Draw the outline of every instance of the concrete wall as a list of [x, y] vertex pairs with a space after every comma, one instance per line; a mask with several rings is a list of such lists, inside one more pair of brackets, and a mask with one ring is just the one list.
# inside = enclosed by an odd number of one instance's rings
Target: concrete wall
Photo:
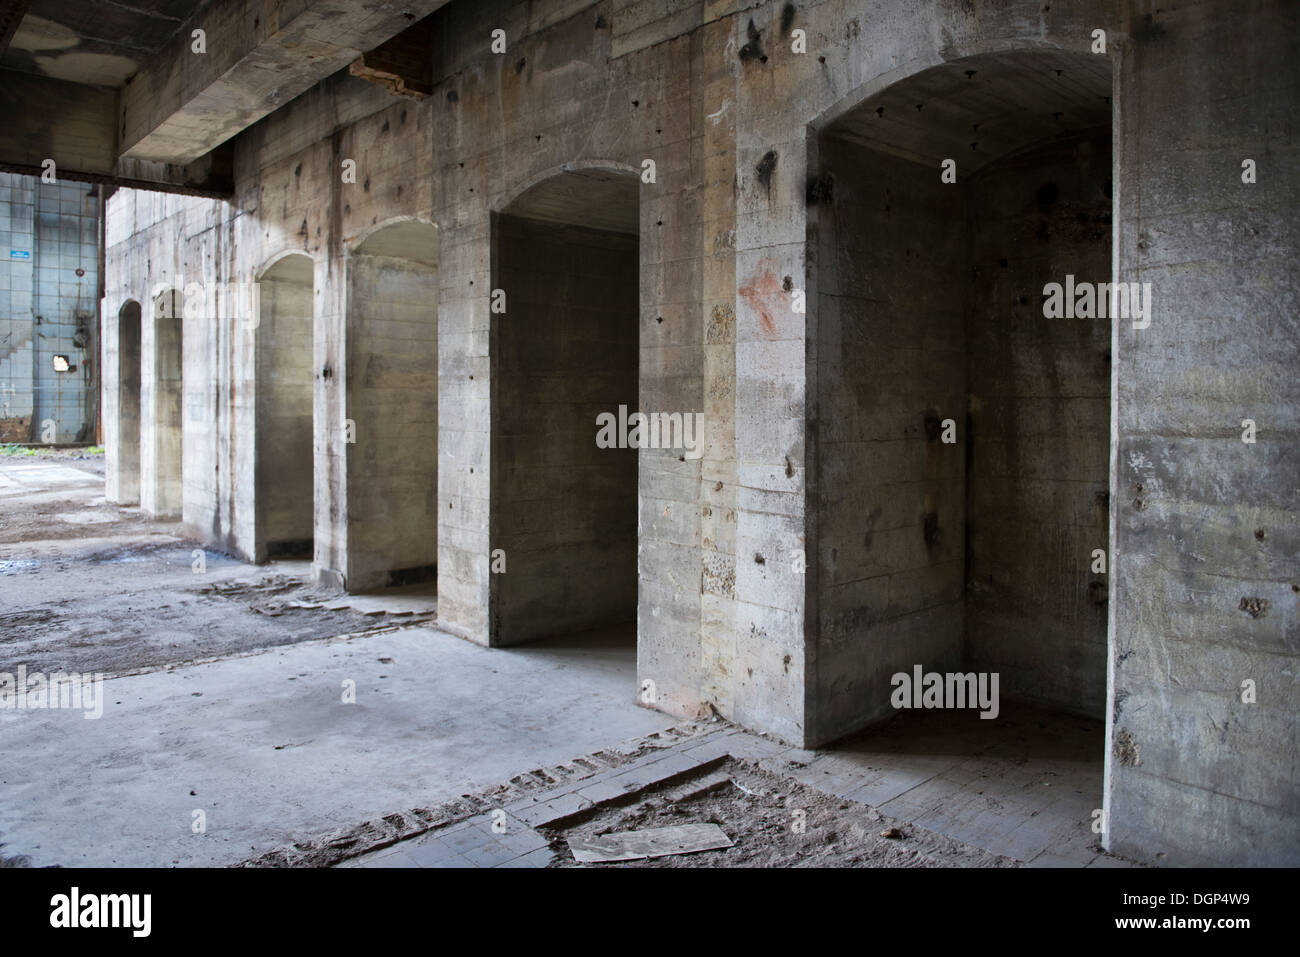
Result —
[[[315, 532], [318, 566], [346, 571], [345, 551], [332, 558], [332, 543], [347, 540], [347, 445], [342, 441], [346, 402], [340, 383], [346, 382], [346, 256], [348, 248], [388, 221], [418, 219], [430, 222], [431, 194], [429, 105], [393, 100], [363, 81], [341, 76], [329, 79], [241, 135], [237, 153], [238, 195], [227, 201], [119, 189], [109, 200], [106, 310], [116, 310], [129, 299], [144, 301], [147, 321], [154, 289], [180, 287], [186, 314], [187, 385], [185, 435], [183, 519], [190, 532], [211, 545], [249, 559], [256, 559], [257, 320], [221, 297], [226, 289], [246, 290], [271, 260], [295, 250], [311, 257], [316, 271], [313, 340], [313, 467], [318, 520]], [[116, 345], [105, 341], [106, 393], [117, 390]], [[354, 182], [343, 182], [342, 160], [353, 159], [361, 173]], [[420, 295], [426, 314], [432, 314], [436, 301], [425, 286]], [[148, 463], [142, 472], [143, 484], [158, 484], [159, 475]], [[152, 340], [146, 332], [143, 361], [147, 370], [153, 361]], [[152, 418], [143, 421], [145, 441], [152, 441]], [[108, 447], [108, 471], [113, 472], [115, 452]]]
[[[865, 659], [822, 600], [866, 580], [865, 529], [827, 524], [817, 511], [842, 491], [818, 484], [823, 437], [846, 472], [873, 429], [924, 428], [924, 410], [957, 401], [956, 381], [932, 381], [938, 365], [899, 355], [899, 407], [862, 418], [863, 402], [886, 394], [887, 369], [844, 380], [869, 391], [851, 394], [822, 381], [844, 357], [819, 353], [847, 340], [834, 306], [840, 263], [825, 260], [837, 186], [819, 181], [822, 134], [873, 97], [917, 88], [901, 82], [953, 64], [924, 100], [890, 102], [871, 149], [929, 168], [937, 184], [938, 162], [898, 116], [938, 116], [926, 129], [960, 153], [963, 190], [975, 164], [993, 161], [1029, 144], [1013, 140], [1020, 114], [1077, 128], [1094, 110], [1115, 107], [1113, 261], [1120, 278], [1153, 282], [1157, 315], [1148, 329], [1112, 325], [1109, 842], [1148, 860], [1295, 861], [1295, 12], [1280, 1], [1163, 4], [1136, 14], [1113, 2], [765, 2], [741, 9], [725, 0], [449, 4], [434, 15], [433, 95], [419, 102], [393, 101], [379, 87], [334, 75], [235, 139], [235, 195], [228, 203], [119, 193], [111, 199], [108, 309], [132, 298], [147, 304], [156, 284], [200, 275], [200, 282], [248, 280], [272, 256], [291, 249], [313, 257], [315, 565], [348, 580], [350, 555], [364, 549], [351, 518], [366, 514], [366, 469], [384, 460], [344, 441], [344, 422], [365, 404], [354, 256], [369, 231], [410, 218], [437, 225], [436, 495], [403, 510], [419, 518], [435, 507], [438, 591], [442, 627], [489, 644], [495, 584], [489, 569], [500, 462], [493, 452], [493, 215], [566, 169], [656, 170], [638, 186], [638, 403], [644, 409], [708, 414], [704, 457], [689, 461], [672, 450], [642, 450], [638, 458], [638, 677], [654, 684], [653, 705], [678, 716], [718, 711], [752, 728], [804, 744], [824, 741], [871, 713], [836, 690], [860, 687]], [[1088, 391], [1030, 408], [1018, 386], [972, 412], [974, 468], [983, 469], [980, 416], [1053, 481], [1028, 485], [1015, 515], [1050, 516], [1042, 540], [1001, 536], [975, 516], [976, 564], [998, 577], [1018, 568], [1002, 555], [1039, 544], [1061, 560], [1050, 569], [1056, 607], [1078, 612], [1050, 641], [1069, 668], [1040, 668], [1029, 617], [998, 618], [1014, 638], [990, 641], [979, 616], [988, 609], [974, 598], [962, 607], [979, 653], [1010, 652], [1028, 695], [1095, 710], [1095, 580], [1072, 561], [1098, 532], [1095, 438], [1065, 460], [1048, 456], [1044, 440], [1065, 421], [1095, 437], [1097, 340], [1039, 342], [1010, 350], [1045, 362], [1064, 348], [1078, 366], [1049, 366]], [[251, 555], [253, 336], [227, 316], [186, 314], [185, 382], [201, 418], [185, 424], [183, 519], [205, 542]], [[946, 470], [966, 445], [932, 452], [904, 431], [894, 441], [913, 456], [896, 534], [927, 557], [899, 570], [898, 593], [929, 608], [949, 601], [924, 543], [914, 545], [916, 511], [937, 513], [937, 555], [952, 547], [960, 522]], [[897, 302], [855, 294], [866, 319], [952, 292], [907, 258], [882, 280]], [[982, 86], [1015, 51], [1056, 58], [1034, 81]], [[1019, 106], [967, 137], [968, 110], [946, 113], [967, 83], [976, 103]], [[1029, 247], [1052, 272], [1080, 260], [1103, 268], [1092, 244]], [[982, 256], [1038, 214], [979, 222], [971, 254]], [[950, 357], [980, 400], [1009, 370]], [[917, 328], [941, 354], [961, 333], [926, 309]], [[854, 254], [886, 260], [905, 229], [863, 238]], [[1016, 293], [1039, 266], [984, 283], [978, 298]], [[989, 189], [1026, 202], [1010, 170], [989, 172]], [[1253, 157], [1261, 172], [1253, 185], [1241, 182], [1241, 160]], [[1258, 423], [1259, 439], [1240, 443], [1241, 419]], [[851, 361], [868, 365], [866, 344], [848, 341]], [[505, 29], [509, 49], [488, 49], [492, 29]], [[1256, 681], [1256, 704], [1241, 703], [1241, 681]], [[790, 30], [806, 30], [807, 51], [791, 50]], [[1106, 29], [1105, 55], [1092, 53], [1093, 30]], [[904, 353], [908, 329], [879, 349]], [[951, 238], [926, 218], [922, 239]], [[142, 498], [158, 476], [143, 462]], [[343, 160], [356, 160], [355, 182], [340, 176]], [[989, 481], [1006, 471], [991, 454]], [[794, 309], [795, 293], [807, 296], [806, 312]]]
[[140, 496], [141, 439], [142, 417], [141, 399], [142, 373], [142, 310], [139, 302], [129, 299], [118, 311], [116, 319], [105, 323], [105, 349], [114, 359], [115, 388], [104, 392], [103, 416], [109, 427], [106, 437], [106, 499], [121, 504], [138, 504]]
[[[217, 285], [235, 279], [234, 208], [221, 201], [121, 189], [108, 200], [106, 219], [106, 280], [103, 313], [110, 317], [130, 301], [142, 306], [141, 367], [142, 417], [140, 431], [140, 503], [182, 518], [192, 534], [213, 545], [252, 558], [253, 393], [241, 384], [254, 376], [253, 322], [235, 320], [231, 312], [220, 318], [221, 300], [214, 298]], [[175, 442], [159, 432], [160, 419], [152, 405], [167, 394], [157, 389], [156, 298], [165, 291], [176, 293], [171, 329], [180, 332], [184, 357], [180, 380], [171, 379], [183, 417], [182, 423], [171, 422]], [[235, 497], [224, 494], [227, 476], [234, 471], [229, 437], [236, 395], [250, 410], [238, 419], [237, 434], [247, 437], [247, 480], [240, 485], [247, 503], [247, 539], [236, 538], [233, 517], [244, 513]], [[106, 409], [105, 432], [112, 433], [107, 407], [120, 392], [121, 359], [115, 323], [104, 322], [104, 373], [101, 397]], [[121, 444], [106, 445], [106, 475], [121, 471]], [[112, 501], [130, 501], [120, 491], [109, 484], [106, 491]], [[174, 462], [179, 452], [180, 474], [175, 480], [165, 463]], [[232, 378], [232, 364], [238, 368], [238, 378]], [[224, 445], [217, 446], [221, 435], [228, 436]]]
[[[203, 412], [197, 400], [201, 393], [195, 388], [187, 395], [184, 368], [196, 362], [187, 362], [183, 292], [169, 285], [154, 299], [150, 313], [142, 322], [142, 343], [141, 406], [147, 427], [141, 431], [141, 473], [151, 480], [142, 483], [140, 501], [141, 509], [153, 517], [181, 517], [183, 506], [183, 463], [189, 430], [203, 421]], [[190, 351], [195, 351], [191, 334]], [[192, 372], [190, 385], [195, 386]]]
[[[1300, 219], [1300, 66], [1295, 56], [1300, 10], [1285, 2], [1260, 2], [1249, 6], [1180, 4], [1149, 20], [1135, 16], [1119, 67], [1116, 265], [1119, 280], [1150, 282], [1156, 307], [1148, 329], [1120, 323], [1114, 329], [1115, 434], [1111, 497], [1115, 548], [1111, 589], [1107, 805], [1110, 849], [1167, 864], [1300, 864], [1300, 776], [1297, 765], [1300, 574], [1300, 434], [1300, 295], [1294, 274]], [[1255, 184], [1241, 181], [1246, 158], [1258, 164]], [[1244, 418], [1258, 426], [1255, 444], [1242, 442]], [[1255, 682], [1254, 702], [1243, 701], [1245, 681]]]
[[1026, 51], [968, 58], [910, 76], [851, 107], [812, 142], [810, 253], [816, 264], [818, 338], [808, 344], [816, 393], [814, 475], [818, 638], [811, 694], [813, 740], [825, 742], [892, 713], [890, 677], [913, 669], [998, 671], [1001, 693], [1101, 716], [1104, 692], [1105, 576], [1086, 580], [1091, 547], [1106, 548], [1109, 342], [1105, 320], [1044, 320], [1041, 290], [1056, 269], [1102, 282], [1109, 280], [1109, 64], [1065, 54]]
[[890, 713], [891, 675], [922, 663], [928, 670], [954, 670], [963, 658], [966, 491], [965, 444], [942, 445], [938, 426], [949, 417], [964, 425], [967, 392], [965, 190], [943, 187], [935, 169], [829, 137], [820, 143], [821, 174], [834, 179], [833, 197], [820, 218], [817, 236], [819, 338], [816, 345], [818, 394], [818, 665], [810, 691], [819, 704], [813, 738], [829, 739]]
[[[640, 172], [646, 159], [655, 160], [655, 179], [639, 184], [639, 404], [646, 410], [705, 411], [705, 329], [719, 310], [718, 335], [730, 338], [724, 305], [735, 311], [729, 267], [734, 241], [731, 108], [708, 120], [732, 95], [734, 62], [726, 51], [734, 39], [734, 24], [694, 3], [670, 18], [658, 6], [608, 3], [537, 6], [485, 3], [447, 6], [436, 15], [434, 37], [487, 37], [498, 27], [510, 38], [507, 54], [495, 56], [472, 43], [442, 43], [434, 52], [433, 120], [443, 131], [433, 142], [440, 248], [439, 610], [443, 627], [476, 641], [491, 642], [490, 513], [495, 465], [491, 452], [492, 214], [505, 211], [528, 188], [567, 170], [599, 168]], [[638, 665], [641, 679], [655, 683], [655, 705], [680, 715], [707, 712], [709, 696], [724, 694], [735, 714], [747, 709], [747, 666], [733, 664], [738, 654], [727, 535], [734, 525], [736, 486], [727, 487], [733, 414], [728, 382], [708, 424], [709, 450], [703, 458], [686, 460], [675, 450], [642, 450], [639, 457]], [[708, 536], [720, 592], [705, 610], [701, 586], [706, 520], [721, 530]], [[701, 634], [708, 629], [711, 661], [726, 667], [701, 669]], [[763, 665], [782, 674], [779, 656]]]
[[505, 550], [506, 573], [495, 575], [491, 643], [503, 645], [635, 619], [637, 603], [637, 449], [597, 448], [597, 415], [624, 407], [635, 412], [638, 404], [638, 237], [564, 224], [535, 222], [502, 215], [496, 218], [494, 250], [499, 264], [493, 286], [507, 291], [507, 312], [497, 317], [493, 374], [493, 547]]
[[355, 425], [355, 442], [347, 445], [347, 544], [345, 580], [350, 591], [390, 585], [389, 574], [402, 571], [418, 577], [437, 563], [437, 443], [438, 421], [437, 372], [437, 269], [430, 263], [361, 252], [348, 258], [346, 269], [348, 291], [347, 420]]
[[969, 182], [969, 289], [967, 317], [970, 395], [965, 444], [969, 447], [966, 621], [966, 661], [974, 670], [1000, 673], [1000, 693], [1101, 718], [1105, 710], [1107, 574], [1091, 572], [1093, 549], [1108, 550], [1108, 473], [1110, 430], [1110, 322], [1104, 318], [1045, 318], [1042, 290], [1047, 282], [1065, 283], [1069, 273], [1082, 283], [1110, 281], [1111, 175], [1110, 128], [1023, 151], [980, 170]]

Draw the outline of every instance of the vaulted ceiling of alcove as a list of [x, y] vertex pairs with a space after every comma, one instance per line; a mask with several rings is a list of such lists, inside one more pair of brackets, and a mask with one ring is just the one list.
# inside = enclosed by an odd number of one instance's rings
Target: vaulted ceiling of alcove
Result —
[[585, 169], [561, 173], [532, 186], [504, 210], [510, 215], [537, 221], [567, 224], [623, 233], [639, 234], [638, 175], [602, 169]]
[[1036, 143], [1110, 123], [1113, 68], [1107, 56], [1061, 52], [1019, 52], [971, 57], [932, 68], [886, 88], [831, 125], [825, 133], [886, 153], [938, 168], [944, 159], [956, 159], [959, 171], [972, 172], [995, 159]]

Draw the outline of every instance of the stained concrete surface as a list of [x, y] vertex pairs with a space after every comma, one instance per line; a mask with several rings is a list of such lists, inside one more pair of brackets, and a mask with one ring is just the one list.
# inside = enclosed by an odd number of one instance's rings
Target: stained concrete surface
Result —
[[[192, 548], [178, 524], [145, 520], [137, 510], [104, 503], [101, 481], [89, 471], [42, 456], [0, 459], [0, 670], [106, 672], [104, 716], [90, 721], [76, 710], [0, 710], [0, 857], [36, 865], [216, 865], [233, 863], [323, 827], [353, 823], [417, 801], [435, 802], [669, 723], [664, 716], [635, 706], [635, 645], [627, 628], [536, 645], [514, 653], [495, 653], [428, 627], [407, 624], [434, 611], [427, 588], [408, 587], [365, 596], [322, 596], [308, 589], [309, 562], [251, 566], [208, 551], [203, 574], [193, 572]], [[356, 681], [356, 704], [342, 703], [344, 679]], [[207, 815], [205, 834], [190, 830], [196, 809]]]
[[[361, 596], [318, 596], [308, 589], [309, 562], [283, 562], [257, 568], [208, 551], [206, 572], [196, 576], [182, 528], [103, 501], [93, 458], [79, 463], [57, 455], [0, 459], [0, 670], [140, 672], [107, 680], [104, 717], [86, 721], [78, 711], [0, 711], [0, 858], [40, 865], [198, 865], [234, 863], [295, 840], [418, 805], [431, 806], [496, 786], [526, 769], [562, 762], [666, 726], [667, 718], [635, 706], [635, 638], [631, 625], [493, 651], [410, 621], [435, 610], [426, 585]], [[852, 803], [848, 814], [881, 814], [969, 847], [957, 858], [977, 864], [983, 852], [1046, 866], [1098, 866], [1115, 861], [1100, 854], [1090, 827], [1092, 809], [1100, 806], [1102, 735], [1100, 723], [1006, 703], [998, 720], [985, 722], [969, 712], [908, 714], [818, 752], [800, 751], [735, 729], [724, 738], [725, 753], [760, 762], [766, 770]], [[691, 738], [675, 748], [703, 762], [713, 753]], [[356, 681], [356, 704], [342, 703], [344, 680]], [[196, 809], [206, 814], [206, 833], [191, 831]]]
[[[629, 805], [605, 808], [581, 823], [544, 827], [541, 833], [552, 838], [558, 866], [683, 867], [965, 867], [996, 868], [1016, 866], [1017, 861], [982, 851], [974, 846], [885, 815], [876, 810], [797, 783], [784, 775], [773, 774], [749, 764], [733, 761], [697, 781]], [[733, 845], [681, 855], [588, 864], [576, 860], [572, 842], [615, 833], [703, 822], [718, 824]]]
[[[176, 523], [153, 521], [135, 508], [116, 506], [103, 500], [102, 456], [77, 459], [72, 453], [42, 453], [36, 456], [0, 457], [0, 669], [12, 672], [22, 663], [31, 671], [120, 674], [374, 628], [385, 623], [372, 603], [331, 601], [309, 586], [310, 562], [284, 562], [262, 567], [245, 564], [214, 551], [201, 549]], [[196, 569], [196, 548], [203, 556]]]
[[[107, 680], [105, 713], [100, 720], [85, 720], [78, 711], [0, 711], [0, 856], [28, 856], [32, 865], [108, 866], [227, 865], [319, 830], [364, 820], [419, 801], [442, 802], [531, 768], [665, 726], [665, 716], [635, 706], [635, 652], [618, 641], [608, 648], [534, 645], [526, 655], [488, 650], [423, 625], [386, 633], [302, 643], [255, 655]], [[343, 682], [356, 681], [356, 704], [343, 704]], [[195, 810], [206, 814], [206, 834], [191, 833]]]

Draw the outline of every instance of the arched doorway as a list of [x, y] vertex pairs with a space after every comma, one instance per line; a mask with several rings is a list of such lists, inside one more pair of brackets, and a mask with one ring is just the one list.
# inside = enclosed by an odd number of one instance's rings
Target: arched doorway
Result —
[[490, 643], [504, 645], [609, 626], [621, 627], [634, 644], [638, 591], [638, 450], [634, 447], [599, 447], [596, 422], [603, 413], [625, 420], [639, 408], [639, 182], [636, 174], [600, 168], [560, 173], [535, 184], [493, 217], [491, 373], [491, 542], [492, 554]]
[[255, 518], [254, 551], [258, 562], [279, 557], [311, 558], [314, 531], [313, 432], [313, 407], [314, 263], [308, 255], [294, 253], [277, 258], [259, 275], [255, 356], [256, 369]]
[[818, 131], [811, 145], [810, 257], [817, 298], [814, 425], [817, 642], [809, 738], [824, 742], [893, 713], [891, 677], [920, 665], [925, 671], [998, 673], [1001, 695], [1101, 719], [1106, 699], [1106, 574], [1094, 571], [1096, 549], [1108, 551], [1111, 318], [1048, 318], [1043, 290], [1050, 284], [1111, 282], [1111, 64], [1105, 57], [1059, 52], [1009, 52], [951, 61], [893, 84]]
[[[345, 582], [349, 592], [434, 581], [437, 561], [438, 358], [438, 240], [436, 227], [425, 221], [405, 219], [384, 225], [360, 238], [346, 257], [346, 390], [344, 423], [329, 425], [346, 456]], [[316, 562], [322, 566], [328, 559], [318, 540]]]

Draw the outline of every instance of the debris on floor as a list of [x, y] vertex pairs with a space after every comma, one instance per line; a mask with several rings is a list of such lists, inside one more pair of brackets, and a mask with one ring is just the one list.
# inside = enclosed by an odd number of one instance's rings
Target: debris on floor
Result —
[[614, 862], [685, 854], [731, 847], [733, 843], [717, 824], [687, 824], [607, 834], [595, 837], [570, 839], [569, 846], [576, 860], [585, 863]]
[[664, 786], [640, 791], [631, 799], [605, 801], [587, 811], [539, 828], [557, 853], [552, 867], [588, 866], [578, 848], [603, 847], [613, 836], [665, 828], [711, 825], [727, 835], [728, 844], [692, 853], [622, 858], [622, 867], [821, 867], [1018, 867], [1021, 863], [934, 832], [892, 820], [869, 806], [830, 795], [742, 760], [733, 759], [704, 771], [699, 779], [675, 778]]
[[[0, 590], [0, 646], [0, 667], [24, 663], [31, 669], [51, 673], [61, 670], [110, 675], [130, 674], [273, 647], [428, 620], [432, 615], [404, 615], [392, 621], [350, 608], [296, 607], [295, 602], [314, 593], [312, 584], [303, 577], [306, 568], [291, 576], [212, 557], [208, 563], [209, 575], [240, 574], [240, 578], [193, 585], [191, 543], [139, 544], [128, 542], [108, 550], [98, 548], [28, 572], [21, 589]], [[65, 589], [70, 562], [76, 562], [81, 596], [72, 600]]]

